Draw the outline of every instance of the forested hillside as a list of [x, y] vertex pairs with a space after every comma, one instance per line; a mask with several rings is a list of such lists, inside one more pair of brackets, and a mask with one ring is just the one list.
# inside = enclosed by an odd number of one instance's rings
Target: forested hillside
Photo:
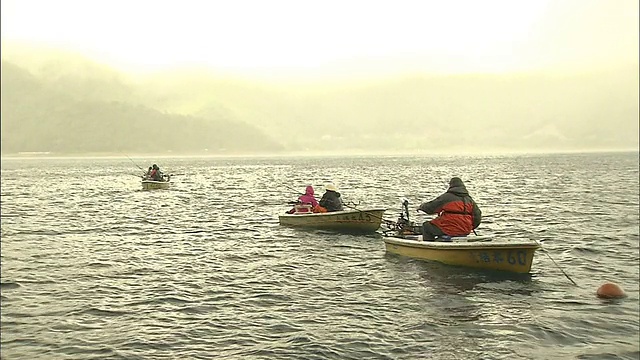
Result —
[[1, 86], [2, 106], [2, 153], [28, 152], [81, 153], [113, 153], [122, 151], [152, 153], [178, 152], [185, 153], [235, 153], [277, 151], [283, 148], [253, 126], [225, 117], [204, 118], [190, 115], [172, 114], [139, 104], [134, 88], [118, 79], [117, 74], [110, 78], [95, 77], [101, 73], [91, 69], [88, 74], [80, 72], [73, 74], [56, 73], [53, 68], [46, 76], [37, 76], [14, 64], [2, 60], [2, 82]]

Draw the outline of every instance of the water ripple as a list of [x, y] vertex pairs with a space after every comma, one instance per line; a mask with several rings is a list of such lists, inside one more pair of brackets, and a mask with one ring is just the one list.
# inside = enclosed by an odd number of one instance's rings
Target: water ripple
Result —
[[[143, 192], [127, 158], [7, 160], [2, 162], [2, 264], [2, 357], [9, 359], [92, 358], [137, 359], [175, 358], [328, 359], [461, 359], [638, 358], [640, 228], [638, 153], [454, 158], [438, 157], [274, 158], [164, 158], [162, 166], [177, 175], [172, 190]], [[478, 233], [541, 241], [546, 252], [537, 253], [531, 274], [523, 276], [480, 273], [386, 254], [379, 234], [359, 236], [280, 227], [277, 218], [297, 194], [289, 190], [336, 181], [346, 201], [389, 208], [384, 218], [395, 219], [400, 212], [400, 197], [409, 198], [412, 207], [442, 192], [452, 174], [462, 176], [484, 213]], [[606, 280], [621, 283], [629, 296], [621, 300], [597, 300], [594, 290]], [[563, 271], [579, 284], [573, 287]]]

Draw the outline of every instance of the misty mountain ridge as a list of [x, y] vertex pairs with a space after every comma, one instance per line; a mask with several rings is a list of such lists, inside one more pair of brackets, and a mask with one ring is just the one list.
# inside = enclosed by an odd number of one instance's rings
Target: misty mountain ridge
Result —
[[87, 77], [70, 75], [37, 77], [16, 65], [2, 60], [2, 153], [34, 152], [77, 153], [108, 153], [125, 152], [148, 153], [200, 153], [204, 152], [225, 153], [248, 153], [266, 151], [280, 151], [282, 147], [256, 128], [245, 123], [224, 118], [206, 119], [192, 115], [172, 114], [152, 108], [131, 100], [136, 98], [135, 89], [116, 78], [108, 80], [92, 75]]
[[[638, 149], [638, 68], [632, 66], [601, 72], [565, 75], [540, 73], [525, 75], [458, 75], [438, 76], [421, 74], [357, 81], [266, 82], [220, 75], [209, 71], [177, 71], [132, 77], [84, 58], [54, 59], [29, 64], [29, 70], [9, 61], [2, 61], [2, 152], [55, 151], [70, 152], [131, 150], [197, 152], [204, 149], [247, 152], [310, 151], [371, 151], [472, 152], [482, 150], [505, 151]], [[158, 139], [162, 146], [158, 150], [147, 148], [143, 139]]]
[[[355, 150], [362, 149], [417, 150], [446, 150], [447, 144], [459, 150], [492, 149], [498, 150], [519, 149], [626, 149], [638, 147], [638, 71], [635, 66], [614, 71], [566, 76], [538, 74], [534, 75], [480, 75], [440, 76], [418, 75], [360, 83], [318, 83], [285, 85], [223, 81], [203, 73], [195, 83], [185, 78], [172, 78], [170, 74], [149, 79], [145, 87], [153, 89], [149, 96], [157, 99], [152, 105], [170, 112], [201, 114], [211, 107], [211, 99], [215, 99], [219, 107], [276, 138], [286, 139], [288, 148], [319, 150], [326, 148]], [[179, 96], [167, 96], [172, 90], [181, 89]], [[299, 134], [312, 134], [314, 141]]]

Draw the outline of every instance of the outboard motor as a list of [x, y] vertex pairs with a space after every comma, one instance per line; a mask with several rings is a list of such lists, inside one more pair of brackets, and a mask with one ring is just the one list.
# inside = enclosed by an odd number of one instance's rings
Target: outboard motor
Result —
[[421, 234], [421, 227], [416, 227], [414, 223], [410, 220], [408, 207], [409, 203], [408, 199], [404, 198], [402, 200], [402, 210], [396, 222], [390, 221], [388, 223], [389, 231], [392, 235], [399, 236], [413, 234]]

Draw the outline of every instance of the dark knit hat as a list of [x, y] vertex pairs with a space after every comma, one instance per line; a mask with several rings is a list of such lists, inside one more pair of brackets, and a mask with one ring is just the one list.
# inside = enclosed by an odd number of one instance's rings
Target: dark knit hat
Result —
[[462, 180], [458, 177], [452, 177], [449, 183], [449, 187], [455, 187], [464, 186], [464, 184]]

